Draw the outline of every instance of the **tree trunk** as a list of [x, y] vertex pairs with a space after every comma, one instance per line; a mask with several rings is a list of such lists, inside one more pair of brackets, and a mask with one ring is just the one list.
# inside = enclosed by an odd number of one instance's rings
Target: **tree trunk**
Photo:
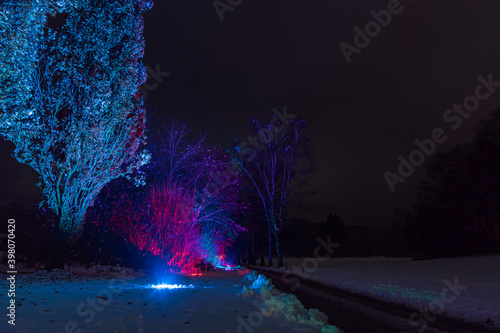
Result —
[[268, 266], [271, 267], [272, 267], [272, 236], [270, 228], [268, 230], [268, 255], [269, 261]]
[[261, 266], [265, 266], [265, 251], [266, 253], [265, 238], [263, 234], [261, 237], [261, 243], [260, 260], [261, 260], [260, 264]]
[[275, 239], [275, 245], [277, 254], [278, 262], [278, 268], [281, 267], [283, 267], [283, 261], [281, 252], [279, 242], [279, 235], [278, 233], [274, 233]]
[[251, 234], [251, 250], [250, 261], [249, 259], [250, 264], [255, 266], [256, 262], [255, 253], [255, 248], [254, 235], [254, 231], [252, 231]]
[[59, 269], [64, 269], [64, 265], [66, 261], [67, 247], [67, 236], [64, 232], [60, 230], [59, 223], [56, 223], [52, 240], [50, 247], [49, 253], [45, 267], [46, 270]]

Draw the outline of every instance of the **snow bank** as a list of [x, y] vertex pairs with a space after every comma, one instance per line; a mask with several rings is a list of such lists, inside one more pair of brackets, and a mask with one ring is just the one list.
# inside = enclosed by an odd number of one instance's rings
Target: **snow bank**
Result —
[[252, 289], [259, 289], [262, 287], [266, 286], [266, 287], [271, 285], [272, 284], [270, 280], [271, 279], [266, 278], [263, 274], [260, 274], [256, 280], [254, 280], [251, 286]]
[[240, 295], [242, 297], [260, 297], [263, 301], [262, 306], [260, 310], [263, 315], [269, 317], [284, 317], [288, 322], [306, 325], [318, 329], [323, 333], [338, 333], [342, 331], [336, 327], [328, 324], [328, 317], [317, 309], [305, 309], [302, 304], [295, 295], [280, 292], [264, 274], [259, 275], [254, 271], [252, 271], [244, 277], [244, 281], [252, 284], [249, 286], [245, 285]]

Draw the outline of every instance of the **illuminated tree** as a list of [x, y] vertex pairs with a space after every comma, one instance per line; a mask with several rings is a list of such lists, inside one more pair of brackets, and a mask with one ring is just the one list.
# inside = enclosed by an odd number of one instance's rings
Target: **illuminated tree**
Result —
[[75, 0], [71, 1], [48, 1], [48, 6], [39, 1], [32, 1], [25, 5], [10, 2], [3, 7], [1, 26], [2, 42], [6, 44], [15, 41], [12, 47], [3, 50], [0, 69], [4, 86], [1, 98], [0, 135], [15, 144], [14, 155], [18, 161], [32, 167], [40, 176], [44, 199], [60, 219], [55, 229], [62, 237], [78, 235], [84, 222], [86, 211], [106, 183], [115, 178], [123, 176], [134, 178], [139, 185], [142, 181], [138, 169], [148, 161], [149, 155], [142, 147], [145, 142], [144, 132], [146, 117], [139, 89], [146, 79], [146, 70], [142, 63], [144, 49], [142, 13], [152, 7], [152, 2], [143, 0], [112, 0], [106, 1]]
[[260, 122], [254, 119], [252, 132], [255, 138], [253, 147], [248, 147], [243, 144], [235, 145], [233, 151], [235, 156], [234, 160], [240, 167], [247, 180], [249, 193], [255, 197], [258, 204], [257, 212], [261, 214], [267, 223], [268, 229], [269, 262], [270, 266], [272, 262], [272, 238], [274, 238], [279, 267], [283, 266], [282, 254], [280, 249], [279, 234], [287, 222], [287, 215], [292, 206], [303, 196], [305, 187], [314, 174], [314, 163], [308, 137], [305, 133], [306, 124], [305, 120], [293, 120], [285, 124], [280, 123], [276, 116], [268, 122]]
[[172, 121], [157, 132], [155, 138], [150, 143], [153, 159], [145, 171], [151, 176], [153, 185], [145, 189], [143, 193], [133, 198], [127, 195], [119, 200], [112, 210], [120, 210], [117, 214], [112, 214], [114, 226], [120, 233], [127, 235], [129, 240], [141, 250], [166, 260], [169, 265], [184, 270], [189, 270], [200, 264], [221, 265], [224, 261], [225, 251], [238, 234], [245, 230], [236, 223], [237, 214], [245, 207], [240, 199], [239, 178], [236, 174], [226, 177], [227, 166], [231, 161], [218, 147], [207, 144], [204, 136], [194, 137], [182, 122]]
[[55, 15], [64, 8], [51, 1], [46, 2], [40, 1], [3, 1], [0, 5], [0, 85], [1, 92], [0, 97], [0, 129], [3, 133], [8, 130], [9, 126], [15, 123], [20, 126], [29, 122], [29, 116], [33, 114], [33, 108], [30, 104], [36, 84], [38, 51], [43, 41], [43, 32], [49, 15]]

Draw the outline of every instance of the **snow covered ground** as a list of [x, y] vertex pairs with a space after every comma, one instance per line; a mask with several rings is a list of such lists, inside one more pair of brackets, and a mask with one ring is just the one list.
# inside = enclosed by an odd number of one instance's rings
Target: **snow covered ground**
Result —
[[[15, 326], [8, 324], [7, 307], [9, 303], [7, 274], [3, 274], [0, 286], [0, 308], [4, 309], [0, 325], [0, 332], [113, 332], [117, 333], [148, 332], [223, 332], [227, 333], [274, 332], [335, 332], [330, 325], [330, 331], [325, 331], [325, 327], [287, 320], [276, 312], [263, 315], [261, 311], [265, 301], [259, 290], [255, 289], [255, 294], [250, 297], [240, 295], [244, 286], [254, 283], [243, 278], [244, 271], [220, 271], [204, 273], [200, 275], [162, 274], [143, 274], [127, 269], [115, 267], [96, 266], [89, 269], [78, 267], [68, 267], [69, 271], [55, 270], [51, 272], [27, 270], [17, 274], [15, 285]], [[304, 317], [317, 324], [324, 320], [319, 313], [305, 310], [306, 314], [313, 313], [313, 317]], [[298, 312], [304, 312], [297, 303], [289, 302]], [[288, 311], [288, 320], [294, 314]], [[281, 303], [275, 300], [274, 304], [279, 307]], [[1, 271], [6, 272], [4, 268], [0, 267]]]
[[[408, 320], [412, 327], [421, 328], [426, 324], [433, 321], [434, 314], [474, 323], [500, 332], [500, 255], [486, 255], [455, 258], [413, 261], [407, 258], [348, 258], [344, 259], [300, 258], [285, 258], [288, 270], [283, 279], [292, 286], [299, 283], [301, 279], [308, 279], [381, 300], [398, 304], [403, 304], [416, 310]], [[275, 271], [284, 271], [284, 269], [270, 268]], [[290, 273], [294, 273], [301, 278], [293, 277]]]

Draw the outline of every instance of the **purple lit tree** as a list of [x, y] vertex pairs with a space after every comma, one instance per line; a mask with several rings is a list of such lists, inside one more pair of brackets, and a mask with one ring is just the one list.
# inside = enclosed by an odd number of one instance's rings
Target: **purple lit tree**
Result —
[[[13, 2], [3, 5], [0, 24], [2, 43], [9, 45], [10, 41], [14, 41], [11, 47], [0, 51], [0, 72], [2, 80], [0, 135], [15, 144], [14, 155], [19, 162], [29, 165], [40, 175], [44, 198], [48, 205], [57, 215], [59, 220], [55, 227], [56, 243], [64, 243], [66, 238], [78, 236], [85, 219], [86, 212], [104, 185], [113, 179], [123, 176], [133, 178], [139, 185], [143, 182], [139, 168], [148, 162], [149, 154], [142, 147], [145, 142], [145, 111], [139, 89], [146, 79], [146, 70], [142, 63], [144, 49], [142, 13], [153, 5], [151, 0], [112, 0], [106, 1], [74, 0], [70, 1], [48, 1], [48, 5], [34, 0], [23, 6]], [[49, 261], [49, 266], [62, 266], [61, 262]]]
[[286, 226], [288, 214], [290, 210], [306, 192], [306, 186], [313, 176], [315, 168], [308, 136], [304, 133], [307, 123], [303, 120], [293, 120], [285, 124], [281, 123], [275, 115], [269, 122], [260, 122], [254, 119], [252, 131], [255, 138], [253, 147], [247, 147], [243, 144], [235, 145], [233, 149], [235, 162], [237, 162], [246, 178], [248, 184], [247, 188], [250, 194], [254, 196], [259, 207], [254, 209], [267, 221], [268, 232], [269, 264], [272, 265], [272, 241], [274, 237], [279, 267], [283, 266], [282, 254], [280, 248], [279, 236], [282, 228]]

